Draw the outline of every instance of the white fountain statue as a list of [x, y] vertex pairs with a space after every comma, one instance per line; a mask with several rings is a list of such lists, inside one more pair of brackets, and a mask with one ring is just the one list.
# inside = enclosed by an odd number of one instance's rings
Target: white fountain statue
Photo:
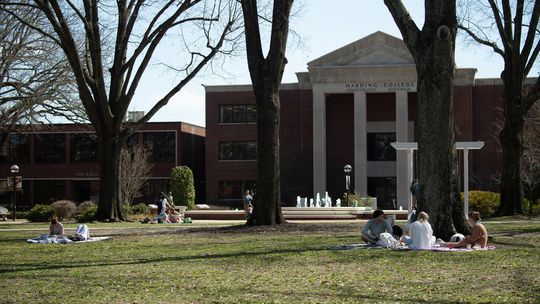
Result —
[[297, 196], [296, 201], [296, 206], [297, 208], [301, 207], [301, 200], [300, 196]]
[[310, 198], [309, 205], [309, 207], [314, 207], [313, 198]]
[[338, 198], [336, 201], [336, 207], [341, 207], [341, 200]]

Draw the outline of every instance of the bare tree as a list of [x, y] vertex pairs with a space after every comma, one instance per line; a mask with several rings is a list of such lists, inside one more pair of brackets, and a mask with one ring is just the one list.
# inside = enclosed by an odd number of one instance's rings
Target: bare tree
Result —
[[[57, 46], [41, 34], [34, 31], [29, 27], [21, 23], [12, 15], [0, 9], [0, 124], [3, 132], [13, 131], [15, 125], [20, 124], [28, 125], [45, 122], [49, 122], [52, 117], [62, 117], [70, 121], [83, 122], [85, 116], [80, 104], [75, 101], [76, 92], [72, 78], [72, 73], [62, 53], [57, 52]], [[15, 13], [28, 19], [34, 26], [43, 25], [45, 18], [38, 10], [28, 7], [15, 8]], [[51, 30], [45, 27], [44, 30]]]
[[536, 198], [534, 194], [540, 184], [540, 144], [537, 139], [540, 138], [540, 104], [535, 104], [528, 113], [525, 119], [523, 135], [524, 143], [522, 175], [524, 191], [529, 201], [529, 214], [532, 215], [532, 207]]
[[454, 149], [454, 125], [453, 116], [455, 35], [457, 28], [455, 0], [425, 1], [425, 20], [421, 31], [418, 27], [403, 4], [401, 0], [384, 0], [386, 5], [390, 11], [416, 64], [418, 81], [419, 125], [417, 171], [418, 169], [419, 191], [417, 198], [418, 211], [426, 211], [430, 216], [433, 226], [435, 235], [444, 239], [449, 239], [456, 229], [461, 232], [467, 230], [458, 191], [456, 153]]
[[119, 200], [124, 204], [131, 205], [136, 197], [140, 196], [140, 191], [147, 180], [153, 166], [148, 159], [150, 154], [147, 148], [142, 144], [138, 144], [131, 147], [127, 146], [122, 147], [120, 158], [120, 196]]
[[502, 149], [501, 190], [501, 202], [498, 213], [502, 215], [522, 214], [524, 212], [522, 203], [523, 193], [522, 167], [523, 163], [523, 135], [524, 119], [527, 113], [534, 103], [540, 99], [540, 75], [533, 86], [525, 87], [525, 79], [537, 61], [540, 50], [540, 32], [538, 25], [540, 14], [540, 0], [529, 1], [519, 0], [513, 1], [505, 0], [468, 1], [464, 0], [459, 3], [461, 8], [459, 28], [467, 33], [475, 42], [490, 48], [504, 59], [504, 69], [500, 75], [504, 85], [503, 96], [504, 123], [499, 136]]
[[[35, 0], [30, 2], [18, 0], [1, 0], [1, 8], [17, 17], [20, 21], [51, 39], [61, 48], [68, 61], [77, 85], [79, 97], [98, 138], [100, 162], [100, 198], [96, 217], [100, 220], [125, 220], [120, 201], [120, 178], [119, 165], [121, 148], [126, 139], [145, 123], [191, 80], [218, 54], [230, 52], [238, 38], [236, 21], [240, 16], [240, 10], [235, 0], [166, 0], [158, 1], [136, 0], [87, 0], [81, 1]], [[124, 124], [124, 118], [141, 80], [150, 66], [159, 64], [158, 47], [169, 47], [168, 43], [176, 43], [175, 48], [168, 49], [177, 53], [166, 58], [168, 66], [177, 67], [179, 80], [160, 98], [154, 101], [149, 111], [136, 123]], [[13, 13], [13, 8], [27, 6], [40, 10], [54, 30], [53, 34], [46, 33], [42, 27], [34, 26], [24, 17]], [[84, 39], [76, 39], [76, 31], [81, 31]]]
[[285, 66], [287, 62], [285, 55], [289, 26], [289, 18], [293, 0], [273, 1], [273, 8], [269, 49], [265, 58], [261, 41], [260, 18], [259, 11], [256, 0], [241, 0], [244, 19], [245, 35], [248, 65], [257, 105], [257, 191], [253, 213], [249, 220], [248, 225], [268, 225], [281, 224], [283, 220], [280, 203], [281, 195], [280, 190], [279, 139], [280, 117], [280, 109], [279, 90]]

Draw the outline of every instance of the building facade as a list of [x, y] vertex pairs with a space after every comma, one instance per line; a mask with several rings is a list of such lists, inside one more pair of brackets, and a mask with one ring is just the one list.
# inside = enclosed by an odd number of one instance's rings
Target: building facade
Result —
[[[28, 130], [21, 129], [19, 133], [4, 134], [4, 150], [0, 152], [0, 172], [10, 175], [10, 165], [17, 164], [20, 168], [18, 175], [23, 177], [22, 192], [17, 194], [17, 209], [27, 209], [36, 204], [48, 204], [61, 199], [68, 199], [79, 203], [88, 200], [99, 201], [99, 170], [97, 142], [90, 125], [64, 124], [51, 125], [35, 126]], [[153, 203], [158, 192], [169, 190], [169, 178], [172, 167], [183, 165], [189, 167], [193, 170], [196, 192], [196, 202], [205, 201], [205, 186], [204, 153], [205, 128], [181, 122], [157, 122], [146, 124], [128, 140], [128, 145], [142, 144], [148, 148], [150, 162], [152, 166], [151, 174], [142, 191], [142, 196], [136, 199], [137, 202]], [[4, 191], [0, 196], [0, 203], [9, 206], [11, 191]], [[1, 182], [0, 188], [6, 189], [6, 177]]]
[[[282, 84], [280, 92], [281, 112], [280, 146], [282, 203], [295, 206], [297, 196], [314, 197], [327, 191], [334, 200], [343, 196], [345, 189], [344, 165], [352, 165], [351, 187], [356, 194], [376, 196], [380, 208], [406, 208], [409, 197], [410, 170], [406, 151], [397, 151], [389, 144], [393, 142], [414, 142], [418, 132], [416, 72], [413, 59], [402, 40], [381, 32], [376, 32], [308, 63], [308, 72], [297, 73], [298, 83]], [[239, 201], [245, 189], [256, 189], [256, 115], [255, 98], [250, 85], [206, 86], [206, 201], [223, 203]], [[469, 188], [495, 189], [494, 179], [499, 170], [500, 156], [495, 125], [502, 112], [502, 82], [498, 79], [475, 79], [475, 68], [456, 69], [455, 79], [454, 110], [456, 141], [484, 141], [485, 145], [482, 149], [469, 154]]]

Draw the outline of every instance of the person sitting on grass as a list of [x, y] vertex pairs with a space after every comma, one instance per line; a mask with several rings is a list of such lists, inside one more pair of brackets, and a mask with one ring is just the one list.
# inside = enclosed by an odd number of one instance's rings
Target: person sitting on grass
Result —
[[481, 223], [480, 212], [468, 212], [468, 222], [472, 227], [471, 234], [466, 236], [465, 238], [458, 242], [451, 242], [445, 243], [445, 246], [452, 248], [464, 248], [470, 245], [471, 247], [478, 246], [481, 248], [486, 248], [487, 246], [488, 234], [485, 226]]
[[418, 215], [417, 220], [409, 226], [409, 236], [405, 239], [405, 243], [409, 245], [411, 249], [415, 249], [422, 250], [430, 249], [434, 246], [436, 238], [433, 235], [433, 231], [431, 226], [429, 222], [428, 223], [429, 217], [426, 212], [420, 212]]
[[392, 233], [392, 228], [388, 222], [384, 220], [384, 211], [378, 209], [373, 212], [373, 218], [366, 223], [362, 230], [361, 235], [362, 240], [368, 243], [376, 244], [379, 239], [380, 234], [385, 232]]
[[59, 236], [64, 235], [64, 228], [61, 222], [58, 221], [57, 218], [52, 218], [49, 228], [49, 236]]
[[181, 223], [182, 221], [182, 217], [180, 213], [173, 209], [171, 209], [168, 211], [168, 215], [167, 222], [170, 223]]

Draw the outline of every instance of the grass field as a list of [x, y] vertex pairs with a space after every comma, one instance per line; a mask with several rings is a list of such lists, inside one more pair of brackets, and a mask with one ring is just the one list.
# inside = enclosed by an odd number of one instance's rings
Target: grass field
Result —
[[530, 220], [504, 218], [484, 222], [492, 237], [490, 242], [496, 246], [496, 250], [459, 253], [415, 251], [396, 251], [385, 249], [329, 250], [332, 245], [360, 243], [358, 232], [363, 223], [298, 223], [266, 228], [200, 224], [186, 225], [145, 225], [137, 223], [90, 224], [92, 235], [111, 235], [114, 239], [101, 242], [64, 245], [35, 245], [26, 243], [26, 239], [45, 233], [48, 224], [12, 224], [8, 222], [0, 224], [0, 303], [397, 303], [540, 303], [540, 219]]

